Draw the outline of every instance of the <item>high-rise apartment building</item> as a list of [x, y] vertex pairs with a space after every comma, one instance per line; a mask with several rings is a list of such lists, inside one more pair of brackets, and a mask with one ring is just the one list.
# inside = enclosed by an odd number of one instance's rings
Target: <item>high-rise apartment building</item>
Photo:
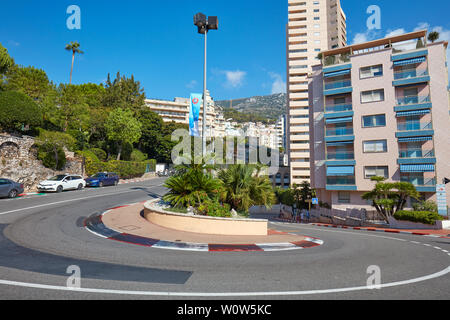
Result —
[[321, 51], [345, 46], [347, 42], [346, 31], [346, 17], [341, 7], [340, 0], [288, 0], [288, 5], [287, 48], [287, 76], [288, 107], [287, 126], [288, 130], [287, 145], [289, 157], [291, 183], [299, 184], [303, 181], [310, 181], [309, 105], [308, 96], [308, 74], [312, 72], [312, 66], [319, 62], [318, 55]]
[[[362, 199], [362, 194], [373, 189], [375, 183], [370, 179], [375, 176], [382, 176], [389, 182], [411, 182], [422, 195], [424, 200], [436, 200], [437, 186], [443, 183], [444, 178], [450, 178], [450, 125], [448, 87], [448, 70], [446, 56], [448, 42], [427, 43], [427, 30], [415, 32], [322, 52], [324, 62], [314, 67], [310, 77], [311, 131], [312, 144], [311, 159], [314, 167], [311, 183], [321, 201], [329, 203], [335, 208], [371, 208], [371, 204]], [[450, 205], [450, 184], [446, 184], [447, 206]]]

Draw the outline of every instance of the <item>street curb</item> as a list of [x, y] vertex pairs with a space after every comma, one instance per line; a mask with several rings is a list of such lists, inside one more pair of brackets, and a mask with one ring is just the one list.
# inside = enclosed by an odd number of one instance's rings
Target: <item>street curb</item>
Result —
[[102, 221], [102, 217], [114, 210], [130, 206], [134, 204], [128, 205], [120, 206], [109, 209], [99, 214], [95, 214], [91, 216], [84, 221], [84, 227], [89, 231], [96, 235], [106, 239], [131, 244], [147, 247], [176, 250], [204, 252], [269, 252], [293, 250], [298, 250], [320, 246], [324, 243], [322, 240], [306, 236], [304, 240], [298, 242], [276, 243], [232, 244], [217, 244], [195, 243], [164, 241], [164, 240], [148, 238], [120, 232], [107, 227]]
[[[446, 236], [442, 236], [440, 235], [423, 232], [416, 232], [396, 230], [379, 228], [367, 227], [355, 227], [335, 225], [322, 224], [318, 223], [308, 223], [308, 225], [331, 228], [344, 229], [364, 231], [378, 232], [382, 232], [400, 234], [407, 234], [414, 235], [431, 237], [436, 238], [443, 238], [450, 239], [450, 237]], [[277, 220], [285, 222], [292, 222], [292, 220], [288, 219], [280, 219], [278, 218]], [[450, 235], [450, 231], [449, 229], [449, 233]]]

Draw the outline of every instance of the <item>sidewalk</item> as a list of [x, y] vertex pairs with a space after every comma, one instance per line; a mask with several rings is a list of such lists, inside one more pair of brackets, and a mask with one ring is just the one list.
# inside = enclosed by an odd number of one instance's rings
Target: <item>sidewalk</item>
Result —
[[[430, 236], [442, 238], [450, 238], [450, 230], [446, 229], [440, 230], [434, 230], [412, 229], [398, 229], [378, 227], [354, 227], [339, 225], [335, 225], [323, 223], [305, 223], [305, 224], [322, 227], [334, 228], [347, 229], [367, 231], [380, 232], [392, 233], [407, 234], [419, 235], [424, 236]], [[291, 220], [285, 219], [276, 219], [284, 222], [291, 222]]]
[[130, 234], [142, 237], [149, 237], [155, 239], [159, 239], [167, 241], [193, 243], [224, 244], [269, 243], [275, 243], [296, 242], [303, 241], [306, 237], [270, 230], [267, 236], [228, 236], [208, 234], [202, 234], [179, 231], [166, 228], [151, 223], [142, 217], [139, 213], [144, 209], [144, 205], [141, 203], [125, 207], [117, 208], [103, 215], [102, 220], [105, 226], [113, 230]]

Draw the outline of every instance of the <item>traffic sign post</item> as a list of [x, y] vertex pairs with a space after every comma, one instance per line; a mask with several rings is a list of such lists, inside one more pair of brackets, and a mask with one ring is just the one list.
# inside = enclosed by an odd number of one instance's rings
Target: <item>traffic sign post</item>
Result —
[[436, 186], [436, 192], [437, 200], [438, 212], [439, 214], [444, 216], [448, 216], [447, 207], [446, 187], [445, 184], [441, 184]]

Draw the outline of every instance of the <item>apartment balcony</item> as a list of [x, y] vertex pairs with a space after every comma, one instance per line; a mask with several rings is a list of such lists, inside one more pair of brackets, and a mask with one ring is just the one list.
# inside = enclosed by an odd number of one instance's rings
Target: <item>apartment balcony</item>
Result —
[[412, 177], [405, 176], [401, 176], [401, 182], [408, 182], [414, 185], [419, 192], [436, 192], [436, 187], [437, 181], [436, 177], [432, 178]]
[[404, 123], [398, 124], [396, 135], [397, 138], [418, 137], [433, 136], [434, 132], [432, 122], [425, 123], [415, 122], [413, 123]]
[[422, 95], [420, 96], [406, 96], [397, 98], [396, 103], [396, 105], [394, 109], [395, 112], [402, 112], [420, 110], [427, 109], [431, 109], [432, 105], [430, 95]]
[[355, 134], [353, 128], [337, 128], [335, 129], [327, 129], [326, 132], [326, 137], [347, 136]]
[[355, 166], [356, 164], [354, 152], [353, 151], [351, 152], [335, 152], [327, 153], [326, 157], [327, 161], [326, 160], [326, 165], [331, 166]]
[[343, 81], [325, 82], [324, 87], [324, 95], [326, 96], [350, 93], [353, 91], [351, 80], [345, 80]]
[[416, 84], [425, 83], [429, 82], [430, 80], [431, 79], [427, 70], [410, 70], [412, 71], [402, 72], [398, 72], [394, 73], [394, 77], [393, 86], [400, 86]]
[[352, 111], [353, 109], [352, 104], [337, 104], [333, 105], [330, 105], [325, 107], [325, 112], [326, 114], [331, 113], [338, 113]]
[[407, 149], [403, 150], [400, 150], [399, 158], [397, 162], [401, 165], [404, 164], [404, 165], [409, 164], [413, 165], [416, 164], [435, 164], [436, 162], [435, 152], [434, 149], [430, 150], [412, 149]]
[[356, 191], [357, 189], [356, 183], [355, 181], [355, 177], [349, 176], [347, 177], [328, 177], [327, 179], [326, 190], [335, 191]]

